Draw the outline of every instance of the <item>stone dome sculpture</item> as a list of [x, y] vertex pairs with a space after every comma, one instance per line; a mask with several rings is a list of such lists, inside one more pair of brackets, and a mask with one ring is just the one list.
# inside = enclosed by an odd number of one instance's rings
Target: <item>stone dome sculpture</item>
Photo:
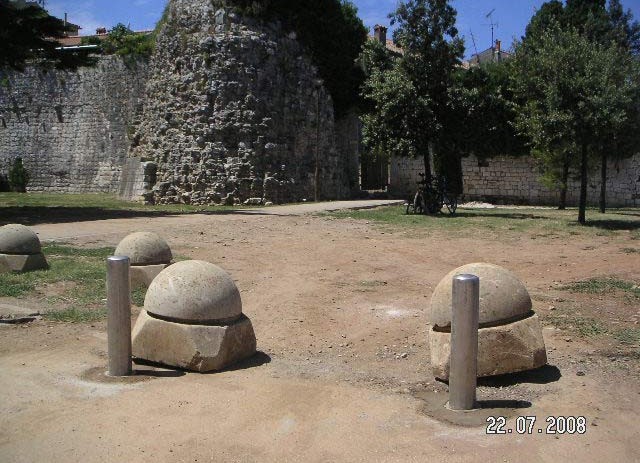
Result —
[[242, 314], [242, 305], [239, 290], [229, 274], [218, 266], [207, 262], [193, 260], [176, 263], [159, 274], [149, 287], [145, 300], [144, 307], [148, 313], [171, 320], [204, 323], [217, 323], [237, 320]]
[[37, 254], [41, 252], [41, 243], [36, 233], [26, 226], [19, 224], [10, 224], [0, 227], [0, 253], [5, 254], [22, 254], [24, 255]]
[[115, 251], [115, 255], [120, 256], [126, 256], [130, 258], [130, 278], [132, 288], [142, 287], [147, 288], [160, 272], [166, 268], [171, 264], [173, 258], [171, 249], [165, 240], [156, 233], [148, 232], [137, 232], [128, 235], [120, 241]]
[[129, 256], [131, 266], [144, 265], [152, 265], [169, 264], [172, 259], [172, 253], [170, 248], [166, 241], [157, 234], [150, 232], [136, 232], [125, 237], [118, 245], [114, 255], [123, 256]]
[[0, 227], [0, 273], [5, 272], [15, 272], [19, 273], [49, 268], [41, 249], [41, 243], [36, 233], [26, 226], [19, 224], [11, 224]]
[[515, 274], [502, 267], [487, 263], [471, 263], [458, 268], [446, 275], [436, 287], [432, 296], [429, 317], [430, 324], [442, 328], [451, 326], [452, 283], [454, 275], [463, 274], [470, 274], [478, 276], [481, 280], [480, 291], [480, 305], [479, 322], [481, 326], [524, 316], [530, 313], [532, 308], [532, 303], [527, 289]]
[[511, 373], [542, 367], [547, 363], [546, 351], [540, 322], [537, 315], [533, 312], [531, 299], [526, 288], [516, 275], [502, 267], [487, 263], [471, 263], [455, 269], [447, 274], [436, 287], [432, 296], [428, 319], [432, 327], [429, 337], [432, 369], [436, 378], [448, 380], [449, 374], [452, 304], [452, 283], [454, 275], [469, 274], [478, 276], [480, 280], [480, 295], [478, 345], [478, 377]]
[[251, 321], [242, 312], [242, 305], [239, 290], [229, 274], [218, 266], [204, 261], [184, 261], [175, 264], [162, 271], [151, 284], [146, 295], [144, 306], [136, 322], [132, 336], [133, 356], [144, 360], [201, 372], [219, 370], [248, 357], [256, 353], [256, 339]]

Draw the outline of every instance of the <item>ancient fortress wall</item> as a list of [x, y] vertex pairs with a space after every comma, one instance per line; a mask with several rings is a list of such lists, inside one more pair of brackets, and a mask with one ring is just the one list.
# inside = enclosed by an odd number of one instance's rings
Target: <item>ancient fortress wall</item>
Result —
[[[497, 157], [481, 163], [475, 157], [463, 158], [464, 201], [484, 201], [501, 204], [556, 205], [559, 198], [558, 192], [545, 187], [540, 180], [540, 172], [533, 159], [529, 157], [514, 158], [508, 157]], [[640, 207], [640, 153], [632, 158], [619, 161], [610, 161], [608, 167], [607, 200], [609, 207]], [[424, 172], [422, 159], [392, 158], [390, 165], [390, 181], [389, 190], [395, 197], [406, 197], [415, 191], [420, 172]], [[590, 180], [588, 188], [588, 201], [590, 205], [598, 205], [600, 190], [600, 173], [598, 168], [590, 172]], [[578, 205], [580, 182], [573, 177], [570, 181], [567, 199], [568, 205]]]
[[[144, 185], [143, 197], [156, 203], [235, 204], [246, 202], [290, 202], [314, 198], [315, 170], [319, 166], [320, 194], [325, 200], [350, 197], [349, 167], [337, 144], [332, 100], [318, 81], [318, 73], [294, 35], [285, 33], [278, 24], [266, 24], [236, 15], [231, 9], [221, 7], [222, 2], [207, 0], [173, 0], [169, 6], [167, 20], [159, 32], [156, 51], [152, 59], [142, 121], [135, 135], [130, 155], [142, 162], [155, 163], [155, 177], [150, 164], [144, 166], [149, 172], [144, 181], [141, 171], [125, 174], [137, 185]], [[140, 194], [139, 188], [121, 192], [126, 197]]]
[[[156, 53], [150, 62], [110, 57], [100, 58], [98, 65], [73, 72], [27, 69], [24, 73], [10, 72], [0, 73], [0, 175], [7, 173], [11, 160], [20, 155], [32, 177], [28, 190], [59, 192], [116, 192], [129, 199], [143, 198], [160, 203], [186, 202], [190, 204], [260, 202], [288, 202], [314, 198], [316, 163], [319, 167], [320, 191], [322, 199], [348, 198], [358, 187], [359, 123], [354, 113], [335, 122], [331, 99], [318, 80], [318, 73], [294, 35], [285, 33], [278, 24], [266, 24], [236, 15], [219, 0], [171, 0], [168, 19], [159, 33]], [[463, 159], [465, 199], [507, 203], [556, 204], [559, 194], [541, 184], [537, 167], [531, 158], [493, 158], [480, 165], [474, 157]], [[633, 158], [609, 163], [608, 197], [610, 206], [640, 206], [640, 154]], [[393, 196], [405, 197], [415, 190], [418, 173], [423, 171], [421, 160], [395, 158], [391, 160], [389, 189]], [[599, 173], [594, 169], [589, 186], [589, 202], [596, 205], [599, 193]], [[579, 191], [578, 181], [571, 181], [568, 202], [576, 205]]]
[[29, 191], [70, 192], [116, 192], [120, 182], [122, 166], [128, 150], [136, 113], [140, 111], [147, 75], [147, 64], [141, 61], [124, 60], [118, 57], [103, 57], [95, 67], [81, 68], [75, 72], [51, 70], [47, 72], [28, 67], [24, 73], [12, 72], [0, 73], [0, 174], [6, 174], [10, 164], [16, 156], [21, 156], [31, 176]]

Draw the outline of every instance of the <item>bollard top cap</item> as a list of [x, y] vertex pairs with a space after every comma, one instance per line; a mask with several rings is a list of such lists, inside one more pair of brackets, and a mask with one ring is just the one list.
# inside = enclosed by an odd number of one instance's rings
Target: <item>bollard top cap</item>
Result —
[[453, 277], [455, 280], [462, 281], [478, 281], [479, 283], [479, 277], [476, 275], [465, 273], [467, 274], [458, 274]]
[[454, 278], [467, 282], [469, 277], [479, 277], [480, 308], [479, 319], [480, 325], [511, 321], [530, 313], [532, 309], [531, 299], [526, 288], [516, 275], [504, 268], [493, 264], [485, 263], [471, 263], [455, 269], [445, 276], [437, 286], [432, 296], [429, 314], [429, 321], [433, 327], [446, 328], [451, 327], [452, 307], [452, 290]]
[[26, 226], [19, 224], [8, 224], [0, 228], [0, 254], [28, 255], [39, 254], [41, 250], [40, 240], [35, 232]]
[[113, 262], [123, 262], [128, 261], [131, 259], [127, 256], [115, 255], [107, 258], [108, 261]]

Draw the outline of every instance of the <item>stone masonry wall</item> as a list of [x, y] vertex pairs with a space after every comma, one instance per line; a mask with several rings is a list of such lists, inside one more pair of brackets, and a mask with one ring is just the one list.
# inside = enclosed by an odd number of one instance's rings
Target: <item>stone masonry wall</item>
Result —
[[[221, 7], [223, 2], [208, 0], [171, 0], [167, 21], [159, 32], [156, 52], [152, 60], [142, 121], [134, 138], [130, 156], [142, 162], [154, 162], [157, 171], [143, 177], [156, 180], [144, 193], [145, 199], [157, 203], [226, 204], [297, 201], [314, 198], [314, 173], [317, 162], [320, 169], [320, 192], [324, 199], [346, 198], [350, 193], [347, 163], [337, 150], [332, 101], [318, 80], [317, 70], [308, 59], [294, 34], [282, 30], [278, 24], [266, 24], [236, 15], [231, 9]], [[143, 176], [139, 172], [128, 176], [140, 180]], [[137, 194], [140, 190], [132, 189], [129, 194]]]
[[[528, 157], [517, 158], [501, 157], [490, 159], [480, 165], [474, 156], [463, 159], [464, 201], [486, 201], [494, 203], [505, 204], [557, 205], [559, 193], [544, 186], [539, 180], [540, 174], [534, 160]], [[619, 161], [610, 161], [608, 166], [607, 203], [610, 207], [640, 207], [640, 153], [634, 157]], [[392, 158], [390, 168], [390, 193], [397, 197], [407, 197], [415, 191], [419, 178], [418, 173], [424, 172], [422, 159]], [[588, 203], [594, 206], [598, 204], [600, 189], [599, 169], [591, 172], [588, 190]], [[579, 181], [572, 177], [567, 196], [568, 205], [577, 206], [579, 198]]]
[[122, 167], [128, 148], [136, 114], [140, 112], [147, 72], [146, 64], [141, 61], [125, 61], [118, 57], [103, 57], [95, 67], [81, 68], [77, 71], [43, 71], [28, 67], [24, 73], [12, 72], [0, 73], [0, 175], [6, 175], [14, 157], [21, 156], [31, 176], [28, 191], [69, 192], [118, 192]]

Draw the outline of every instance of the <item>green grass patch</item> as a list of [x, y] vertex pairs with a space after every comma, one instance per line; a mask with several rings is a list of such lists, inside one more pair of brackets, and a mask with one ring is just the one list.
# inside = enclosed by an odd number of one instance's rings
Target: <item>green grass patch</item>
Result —
[[617, 291], [622, 291], [637, 298], [640, 298], [640, 288], [636, 283], [614, 278], [590, 278], [592, 279], [574, 282], [561, 287], [560, 289], [575, 292], [594, 294], [605, 294]]
[[640, 345], [640, 328], [628, 328], [626, 329], [622, 329], [615, 333], [614, 337], [620, 342], [625, 344], [629, 344]]
[[42, 295], [53, 293], [44, 299], [45, 303], [64, 309], [46, 314], [47, 319], [62, 321], [94, 321], [104, 318], [104, 300], [106, 296], [105, 280], [106, 276], [106, 268], [105, 259], [113, 253], [113, 248], [76, 248], [57, 244], [43, 245], [43, 250], [49, 264], [49, 269], [19, 274], [0, 274], [0, 296], [21, 298], [34, 293]]
[[604, 335], [609, 333], [609, 331], [604, 324], [595, 319], [579, 317], [547, 316], [546, 320], [554, 326], [558, 328], [576, 333], [583, 337], [595, 337]]
[[[113, 248], [78, 248], [57, 244], [49, 244], [42, 247], [49, 264], [49, 269], [20, 274], [0, 274], [0, 297], [13, 297], [17, 298], [29, 296], [42, 297], [44, 303], [57, 308], [43, 315], [50, 320], [68, 322], [92, 322], [104, 319], [106, 315], [105, 307], [106, 293], [106, 258], [113, 254]], [[146, 289], [136, 287], [132, 292], [132, 302], [139, 307], [143, 305]]]
[[629, 247], [621, 249], [621, 252], [628, 254], [640, 253], [640, 248], [630, 248]]
[[376, 287], [388, 285], [386, 281], [372, 280], [365, 280], [359, 282], [359, 285], [365, 287]]
[[81, 309], [74, 307], [61, 310], [47, 312], [43, 316], [46, 320], [71, 323], [87, 323], [100, 321], [106, 319], [106, 309]]
[[132, 291], [131, 297], [132, 303], [138, 307], [143, 307], [144, 303], [144, 299], [146, 294], [146, 288], [141, 287], [137, 287], [132, 290]]
[[[0, 297], [10, 297], [19, 298], [29, 296], [39, 298], [52, 309], [43, 316], [47, 319], [66, 322], [92, 322], [104, 319], [106, 315], [106, 258], [113, 255], [113, 248], [78, 248], [55, 243], [43, 246], [43, 251], [49, 264], [49, 269], [19, 274], [0, 274]], [[132, 290], [132, 303], [139, 307], [143, 307], [146, 288], [139, 287]], [[182, 256], [175, 256], [176, 261], [185, 260]]]
[[499, 233], [503, 236], [515, 236], [527, 233], [531, 239], [554, 239], [569, 235], [600, 236], [610, 236], [622, 230], [636, 234], [640, 228], [640, 219], [636, 210], [614, 210], [606, 214], [601, 214], [594, 210], [588, 210], [588, 226], [582, 226], [577, 223], [577, 209], [570, 209], [562, 211], [554, 209], [501, 208], [487, 209], [473, 209], [459, 208], [455, 215], [444, 214], [430, 215], [406, 215], [404, 206], [390, 206], [373, 209], [336, 211], [324, 214], [337, 219], [350, 219], [365, 220], [398, 229], [411, 229], [417, 231], [440, 231], [457, 234], [471, 234], [481, 231]]

